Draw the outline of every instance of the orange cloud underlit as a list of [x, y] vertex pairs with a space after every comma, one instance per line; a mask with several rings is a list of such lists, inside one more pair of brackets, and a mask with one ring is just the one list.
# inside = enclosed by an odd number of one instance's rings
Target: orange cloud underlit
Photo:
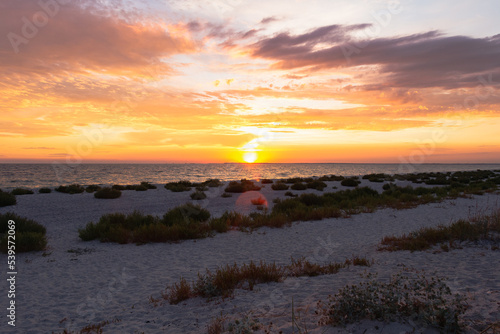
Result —
[[[134, 7], [118, 0], [109, 2], [88, 0], [60, 5], [51, 13], [34, 1], [5, 0], [0, 5], [0, 49], [0, 161], [244, 162], [500, 162], [500, 37], [455, 35], [417, 25], [412, 33], [398, 34], [389, 27], [383, 37], [364, 34], [365, 29], [373, 28], [373, 22], [351, 24], [328, 21], [319, 8], [310, 7], [321, 19], [316, 23], [277, 15], [264, 17], [252, 11], [217, 12], [215, 7], [205, 10], [194, 7], [167, 7], [160, 1]], [[357, 45], [356, 51], [346, 55], [345, 50]], [[43, 25], [40, 21], [44, 12], [48, 19]], [[269, 4], [271, 11], [280, 9]]]

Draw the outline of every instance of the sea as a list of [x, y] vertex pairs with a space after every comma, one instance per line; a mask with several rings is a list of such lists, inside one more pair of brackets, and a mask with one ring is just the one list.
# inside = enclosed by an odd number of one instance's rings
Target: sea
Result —
[[219, 179], [224, 181], [245, 179], [258, 180], [263, 178], [276, 179], [329, 175], [358, 176], [372, 173], [403, 174], [425, 172], [444, 172], [480, 170], [500, 170], [500, 164], [378, 164], [356, 163], [264, 163], [246, 164], [240, 163], [182, 164], [69, 164], [56, 162], [43, 164], [0, 164], [0, 189], [8, 190], [18, 187], [32, 188], [49, 187], [72, 184], [88, 185], [93, 184], [105, 185], [122, 184], [137, 184], [143, 181], [158, 184], [182, 180], [197, 182], [212, 178]]

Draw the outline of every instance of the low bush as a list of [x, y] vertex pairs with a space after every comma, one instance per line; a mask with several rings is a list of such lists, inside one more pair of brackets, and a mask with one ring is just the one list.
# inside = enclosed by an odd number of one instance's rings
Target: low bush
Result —
[[276, 182], [278, 183], [274, 183], [271, 187], [273, 190], [280, 191], [288, 190], [289, 188], [289, 186], [283, 182]]
[[192, 187], [192, 185], [190, 181], [179, 181], [177, 182], [171, 182], [167, 183], [164, 187], [169, 190], [173, 192], [179, 192], [190, 191]]
[[225, 192], [230, 193], [243, 193], [249, 191], [258, 191], [262, 188], [257, 186], [256, 186], [253, 181], [242, 179], [241, 182], [233, 181], [231, 181], [228, 185], [225, 190]]
[[34, 192], [32, 190], [23, 188], [16, 188], [11, 191], [12, 195], [23, 195], [34, 194]]
[[11, 226], [8, 221], [14, 221], [15, 231], [15, 240], [10, 240], [15, 242], [15, 252], [17, 253], [44, 250], [47, 244], [46, 233], [46, 228], [42, 225], [30, 219], [16, 215], [16, 214], [8, 212], [4, 214], [0, 214], [0, 250], [4, 253], [8, 253], [9, 240], [8, 237], [10, 235], [9, 230], [9, 226]]
[[273, 180], [269, 179], [261, 179], [261, 184], [272, 184], [273, 182]]
[[163, 217], [163, 223], [168, 226], [179, 224], [190, 221], [203, 222], [207, 221], [210, 217], [210, 212], [203, 208], [198, 205], [194, 205], [189, 203], [176, 207], [168, 211]]
[[307, 185], [301, 182], [297, 182], [299, 183], [295, 183], [291, 185], [291, 189], [294, 190], [306, 190], [308, 188]]
[[323, 182], [330, 181], [340, 181], [344, 180], [345, 177], [341, 176], [331, 175], [329, 176], [325, 175], [318, 178], [319, 181], [325, 181]]
[[227, 198], [232, 197], [232, 194], [224, 192], [221, 196], [223, 198]]
[[149, 183], [150, 182], [141, 182], [140, 185], [141, 186], [147, 189], [157, 189], [157, 186]]
[[132, 186], [134, 187], [132, 188], [136, 191], [147, 191], [148, 189], [149, 188], [145, 186], [141, 184], [141, 185]]
[[150, 215], [145, 215], [136, 211], [127, 215], [119, 213], [109, 214], [103, 215], [97, 223], [89, 222], [85, 228], [79, 230], [79, 235], [82, 240], [87, 241], [98, 239], [103, 242], [115, 242], [124, 244], [134, 242], [140, 244], [150, 242], [163, 242], [202, 238], [207, 237], [210, 233], [210, 225], [203, 222], [209, 219], [210, 213], [206, 210], [191, 204], [187, 204], [182, 206], [174, 208], [169, 211], [161, 218]]
[[285, 196], [292, 197], [298, 197], [298, 194], [293, 194], [292, 192], [288, 191], [285, 193]]
[[39, 189], [39, 193], [51, 193], [52, 191], [50, 188], [44, 187]]
[[202, 191], [196, 190], [198, 191], [193, 192], [190, 196], [192, 200], [202, 200], [207, 198], [207, 195]]
[[15, 196], [11, 194], [6, 192], [0, 191], [0, 207], [11, 206], [9, 205], [14, 205], [18, 202], [17, 201]]
[[101, 186], [97, 185], [88, 185], [85, 189], [86, 192], [89, 193], [93, 193], [101, 189]]
[[346, 286], [333, 296], [329, 296], [327, 303], [318, 302], [318, 312], [321, 316], [320, 323], [336, 326], [357, 322], [363, 319], [367, 319], [384, 321], [413, 320], [425, 325], [437, 326], [442, 333], [460, 333], [462, 329], [460, 318], [466, 309], [465, 298], [459, 295], [453, 295], [442, 277], [427, 277], [425, 273], [406, 269], [394, 275], [388, 283], [378, 281], [368, 274], [366, 282]]
[[100, 199], [115, 199], [120, 197], [122, 193], [121, 192], [120, 190], [114, 189], [107, 187], [106, 187], [99, 190], [94, 193], [94, 197]]
[[223, 183], [218, 179], [208, 179], [202, 183], [203, 186], [212, 187], [219, 187], [223, 185]]
[[58, 192], [72, 194], [82, 193], [86, 190], [85, 189], [84, 187], [77, 184], [70, 184], [72, 185], [64, 186], [62, 185], [54, 189]]
[[361, 182], [353, 178], [349, 178], [342, 180], [341, 183], [342, 186], [351, 187], [357, 187]]
[[326, 183], [323, 182], [318, 180], [314, 180], [316, 181], [309, 182], [306, 184], [307, 188], [311, 189], [315, 189], [320, 191], [324, 191], [322, 190], [327, 187]]

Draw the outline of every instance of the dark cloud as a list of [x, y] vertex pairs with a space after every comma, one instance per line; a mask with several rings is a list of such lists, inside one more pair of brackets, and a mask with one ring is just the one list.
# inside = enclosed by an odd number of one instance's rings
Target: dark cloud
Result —
[[263, 39], [250, 46], [254, 56], [276, 60], [273, 68], [286, 69], [308, 68], [311, 72], [334, 68], [345, 68], [370, 65], [377, 65], [381, 76], [378, 84], [366, 86], [367, 89], [380, 89], [384, 87], [442, 87], [446, 88], [473, 87], [478, 85], [479, 76], [489, 74], [500, 80], [500, 37], [475, 38], [464, 36], [446, 36], [439, 32], [435, 31], [393, 38], [355, 39], [352, 33], [365, 29], [371, 29], [370, 25], [360, 24], [351, 26], [333, 25], [322, 27], [300, 35], [292, 35], [288, 33], [282, 33], [272, 37]]

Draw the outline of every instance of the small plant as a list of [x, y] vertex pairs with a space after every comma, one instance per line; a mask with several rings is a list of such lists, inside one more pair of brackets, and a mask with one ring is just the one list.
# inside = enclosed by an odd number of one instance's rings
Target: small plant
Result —
[[342, 180], [341, 183], [342, 186], [351, 187], [357, 187], [361, 182], [353, 178], [349, 178]]
[[227, 198], [232, 197], [232, 194], [224, 192], [221, 196], [223, 198]]
[[34, 192], [32, 190], [23, 188], [16, 188], [11, 191], [12, 195], [23, 195], [34, 194]]
[[94, 193], [94, 197], [100, 199], [115, 199], [120, 197], [122, 193], [121, 192], [120, 190], [114, 189], [107, 187], [106, 187], [99, 190]]
[[198, 190], [190, 194], [190, 196], [192, 200], [202, 200], [207, 198], [207, 195], [202, 191]]
[[315, 189], [320, 191], [324, 191], [322, 190], [327, 187], [326, 183], [323, 182], [318, 180], [314, 180], [316, 181], [309, 182], [306, 184], [307, 188], [311, 189]]
[[261, 184], [271, 184], [274, 182], [270, 179], [261, 179]]
[[445, 283], [443, 278], [426, 276], [425, 273], [406, 269], [392, 276], [390, 282], [386, 283], [372, 279], [373, 275], [367, 275], [368, 281], [357, 284], [344, 286], [336, 295], [328, 297], [328, 301], [325, 305], [320, 301], [318, 305], [318, 313], [322, 316], [321, 323], [336, 326], [355, 322], [365, 319], [388, 321], [395, 321], [399, 319], [410, 319], [435, 326], [445, 333], [456, 333], [461, 331], [460, 317], [465, 312], [466, 306], [463, 296], [457, 295], [453, 296], [449, 288]]
[[147, 191], [148, 189], [149, 188], [145, 186], [141, 184], [142, 185], [138, 185], [134, 186], [134, 190], [137, 191]]
[[173, 192], [179, 192], [190, 191], [192, 186], [191, 182], [189, 181], [180, 181], [176, 182], [170, 182], [165, 185], [165, 188]]
[[64, 186], [62, 185], [56, 188], [55, 190], [58, 192], [72, 194], [83, 193], [85, 190], [85, 188], [77, 184], [70, 184], [72, 185]]
[[291, 193], [293, 192], [288, 191], [285, 193], [285, 196], [290, 197], [298, 197], [298, 195], [296, 194]]
[[86, 192], [89, 193], [93, 193], [101, 189], [101, 186], [97, 185], [88, 185], [85, 189]]
[[142, 182], [141, 181], [140, 186], [147, 188], [145, 189], [157, 189], [157, 186], [149, 183], [150, 182]]
[[289, 186], [283, 182], [276, 182], [278, 183], [274, 183], [271, 187], [273, 190], [280, 191], [288, 190], [289, 188]]
[[0, 250], [5, 253], [8, 253], [9, 240], [14, 241], [7, 236], [9, 236], [10, 226], [9, 221], [14, 221], [15, 231], [15, 249], [16, 253], [44, 250], [47, 244], [46, 233], [45, 227], [38, 223], [28, 218], [22, 217], [10, 212], [4, 214], [0, 214]]
[[3, 207], [11, 205], [15, 205], [17, 202], [16, 197], [13, 195], [9, 193], [0, 191], [0, 207]]
[[253, 181], [242, 179], [241, 182], [233, 181], [231, 181], [225, 189], [225, 192], [232, 193], [243, 193], [249, 191], [258, 191], [262, 188], [257, 186], [256, 186]]
[[305, 190], [307, 189], [307, 185], [301, 182], [297, 182], [299, 183], [295, 183], [291, 185], [291, 189], [294, 190]]
[[233, 322], [228, 323], [228, 330], [230, 333], [239, 334], [249, 334], [253, 333], [261, 328], [261, 324], [259, 323], [258, 319], [246, 316], [242, 319], [238, 319]]
[[50, 188], [44, 187], [39, 189], [39, 193], [51, 193], [52, 191]]

